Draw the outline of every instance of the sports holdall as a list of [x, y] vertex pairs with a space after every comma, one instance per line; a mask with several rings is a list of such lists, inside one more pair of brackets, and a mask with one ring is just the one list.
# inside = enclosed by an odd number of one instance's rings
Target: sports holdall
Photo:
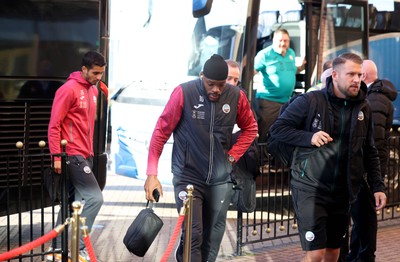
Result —
[[59, 204], [61, 200], [61, 189], [62, 183], [61, 174], [58, 174], [54, 172], [53, 168], [47, 167], [44, 171], [44, 177], [43, 175], [44, 180], [44, 184], [49, 194], [50, 198], [54, 203]]
[[152, 207], [153, 203], [148, 201], [145, 209], [141, 210], [138, 215], [129, 227], [123, 240], [123, 242], [128, 250], [135, 255], [140, 257], [144, 256], [154, 240], [161, 229], [163, 225], [163, 221], [155, 214]]
[[[255, 211], [256, 205], [256, 177], [260, 174], [259, 155], [258, 145], [256, 141], [253, 142], [243, 156], [241, 157], [233, 168], [231, 175], [231, 178], [233, 183], [234, 193], [231, 199], [232, 204], [238, 211], [243, 212], [250, 213]], [[232, 135], [233, 142], [235, 142], [240, 133], [240, 131]]]

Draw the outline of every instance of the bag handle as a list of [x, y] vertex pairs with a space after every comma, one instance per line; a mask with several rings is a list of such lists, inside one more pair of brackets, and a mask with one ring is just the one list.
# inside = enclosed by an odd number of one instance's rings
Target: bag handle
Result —
[[153, 202], [152, 202], [148, 200], [146, 206], [146, 208], [151, 208], [152, 210], [153, 206]]
[[[158, 190], [157, 189], [156, 187], [155, 189], [154, 189], [152, 194], [156, 202], [160, 201], [159, 200], [160, 194]], [[147, 209], [148, 207], [151, 208], [153, 208], [153, 202], [148, 200], [146, 206]], [[149, 206], [149, 202], [150, 203], [150, 207]]]

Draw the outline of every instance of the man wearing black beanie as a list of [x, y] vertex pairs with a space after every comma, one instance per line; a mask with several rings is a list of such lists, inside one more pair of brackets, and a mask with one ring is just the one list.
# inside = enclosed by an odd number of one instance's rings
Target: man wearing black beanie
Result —
[[[186, 195], [186, 185], [193, 185], [194, 189], [191, 248], [190, 261], [194, 262], [215, 261], [218, 253], [225, 229], [226, 216], [233, 190], [230, 175], [233, 166], [246, 151], [255, 138], [258, 132], [257, 124], [245, 93], [240, 88], [226, 83], [228, 72], [228, 67], [222, 56], [214, 55], [205, 62], [200, 78], [181, 84], [175, 88], [160, 117], [157, 122], [150, 142], [147, 171], [147, 179], [144, 186], [147, 200], [155, 201], [152, 195], [153, 190], [158, 189], [162, 196], [162, 186], [157, 178], [158, 170], [158, 162], [164, 146], [173, 132], [174, 142], [172, 156], [172, 168], [175, 197], [178, 213], [181, 209]], [[183, 261], [184, 239], [184, 227], [176, 253], [176, 261]], [[236, 143], [232, 144], [232, 131], [236, 122], [242, 132]]]
[[208, 78], [214, 80], [226, 80], [226, 79], [228, 75], [228, 66], [224, 58], [219, 55], [213, 54], [210, 59], [205, 62], [203, 69], [203, 75], [204, 75]]

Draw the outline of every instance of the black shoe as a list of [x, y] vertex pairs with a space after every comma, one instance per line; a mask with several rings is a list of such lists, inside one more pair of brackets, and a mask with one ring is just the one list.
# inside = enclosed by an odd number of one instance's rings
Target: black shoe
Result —
[[182, 240], [180, 238], [179, 243], [179, 244], [176, 249], [175, 254], [175, 258], [176, 262], [183, 262], [184, 245]]

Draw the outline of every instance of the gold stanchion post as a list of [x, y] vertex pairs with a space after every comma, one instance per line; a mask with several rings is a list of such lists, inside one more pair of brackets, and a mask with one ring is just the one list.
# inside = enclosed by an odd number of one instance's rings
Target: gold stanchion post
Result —
[[187, 198], [185, 202], [186, 209], [185, 220], [185, 235], [184, 252], [183, 261], [186, 262], [190, 262], [191, 260], [191, 248], [192, 228], [192, 220], [193, 208], [192, 210], [193, 204], [193, 192], [194, 190], [193, 185], [188, 185], [187, 187], [188, 195], [187, 193]]
[[[61, 178], [62, 182], [61, 191], [61, 220], [64, 221], [67, 219], [69, 211], [68, 198], [68, 194], [66, 188], [68, 173], [67, 166], [68, 156], [66, 152], [66, 147], [68, 143], [68, 141], [64, 139], [61, 142], [62, 151], [60, 157], [61, 155]], [[66, 230], [62, 232], [61, 240], [62, 256], [62, 261], [64, 262], [68, 262], [68, 230]]]
[[79, 201], [75, 201], [72, 203], [73, 215], [71, 230], [71, 256], [72, 262], [79, 262], [79, 236], [80, 232], [79, 228], [80, 222], [80, 214], [81, 204]]

